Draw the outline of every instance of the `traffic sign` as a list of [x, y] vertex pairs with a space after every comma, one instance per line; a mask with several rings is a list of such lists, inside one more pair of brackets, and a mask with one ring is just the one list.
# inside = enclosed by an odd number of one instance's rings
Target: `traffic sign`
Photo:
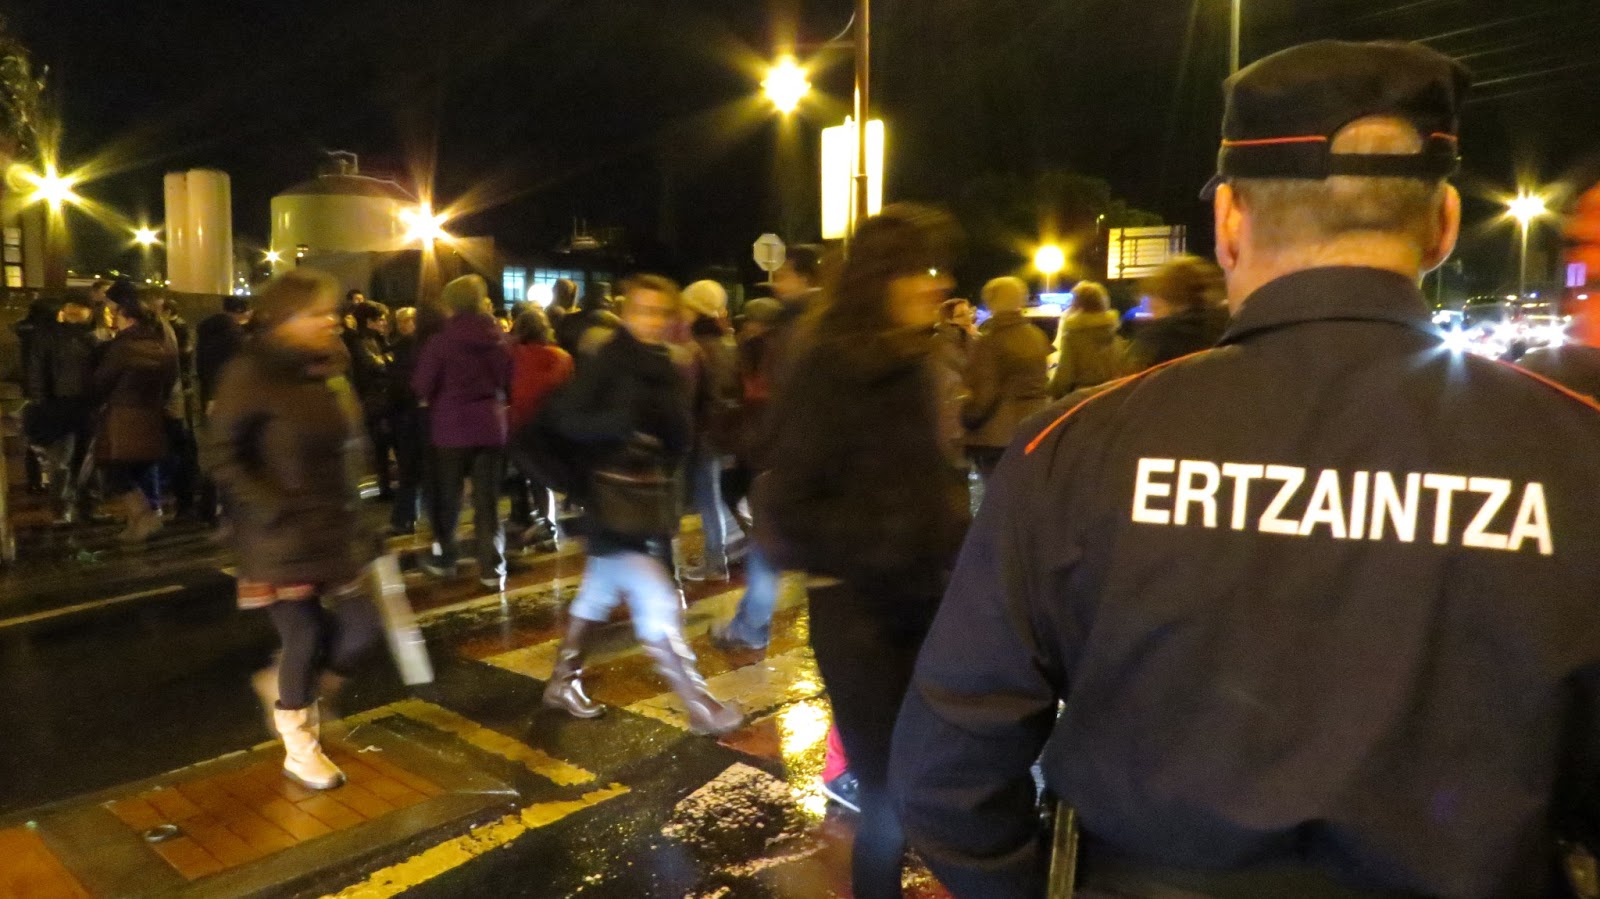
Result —
[[784, 265], [786, 258], [786, 246], [783, 240], [775, 234], [768, 233], [762, 235], [755, 243], [753, 249], [753, 256], [755, 263], [768, 273], [774, 272]]

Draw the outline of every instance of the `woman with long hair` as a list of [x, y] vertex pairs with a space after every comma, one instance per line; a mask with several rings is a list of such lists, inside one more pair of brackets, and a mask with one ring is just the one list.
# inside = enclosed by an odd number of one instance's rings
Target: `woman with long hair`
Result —
[[774, 466], [757, 487], [757, 536], [782, 564], [835, 580], [809, 592], [811, 642], [841, 737], [860, 787], [861, 822], [854, 845], [853, 888], [857, 898], [898, 897], [905, 844], [887, 789], [891, 736], [918, 652], [934, 617], [969, 518], [961, 424], [945, 397], [949, 368], [940, 359], [935, 329], [951, 284], [947, 273], [960, 235], [953, 219], [941, 211], [898, 204], [861, 224], [848, 259], [811, 319], [777, 408]]
[[115, 307], [116, 336], [108, 344], [94, 377], [96, 392], [104, 402], [94, 454], [104, 473], [107, 495], [118, 497], [127, 523], [120, 537], [126, 543], [141, 543], [161, 529], [159, 464], [168, 450], [165, 409], [177, 381], [179, 369], [178, 349], [152, 308], [141, 301], [131, 283], [118, 280], [107, 293]]
[[345, 375], [350, 361], [341, 340], [337, 285], [331, 278], [301, 268], [276, 278], [255, 297], [255, 335], [222, 371], [208, 432], [207, 467], [228, 500], [239, 564], [239, 601], [242, 609], [264, 608], [283, 642], [277, 663], [257, 676], [255, 685], [286, 748], [285, 776], [309, 789], [331, 789], [343, 783], [343, 775], [320, 748], [318, 690], [349, 675], [382, 635], [379, 613], [359, 583], [366, 566], [376, 557], [376, 541], [361, 522], [358, 478], [366, 471], [367, 449], [361, 406]]

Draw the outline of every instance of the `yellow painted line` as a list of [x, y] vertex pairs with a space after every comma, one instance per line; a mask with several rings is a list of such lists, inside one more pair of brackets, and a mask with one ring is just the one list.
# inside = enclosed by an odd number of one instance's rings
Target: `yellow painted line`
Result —
[[596, 780], [596, 776], [582, 768], [554, 757], [442, 707], [417, 699], [411, 699], [396, 703], [393, 709], [396, 713], [450, 734], [475, 747], [522, 765], [532, 772], [562, 786], [573, 786], [591, 783]]
[[628, 793], [628, 787], [615, 784], [593, 791], [575, 800], [538, 803], [456, 838], [437, 845], [405, 861], [377, 871], [364, 880], [325, 899], [387, 899], [461, 866], [475, 858], [502, 847], [530, 831], [547, 826], [572, 815]]
[[504, 593], [496, 592], [448, 605], [429, 609], [415, 614], [415, 619], [418, 624], [424, 624], [442, 616], [458, 612], [499, 605], [503, 603], [544, 592], [576, 591], [581, 583], [581, 576], [574, 575], [506, 591]]
[[[821, 678], [809, 649], [798, 648], [707, 679], [708, 690], [719, 699], [737, 704], [746, 714], [753, 717], [781, 706], [814, 698], [824, 693]], [[667, 692], [630, 704], [626, 710], [684, 730], [688, 729], [687, 713], [677, 694]]]

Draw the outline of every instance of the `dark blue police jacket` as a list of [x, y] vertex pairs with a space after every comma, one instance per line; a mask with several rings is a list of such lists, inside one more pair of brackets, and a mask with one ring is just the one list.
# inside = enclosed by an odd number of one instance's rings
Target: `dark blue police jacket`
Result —
[[910, 841], [958, 896], [1029, 896], [1043, 888], [1031, 765], [1040, 755], [1049, 789], [1078, 810], [1086, 834], [1124, 860], [1184, 870], [1301, 864], [1350, 887], [1467, 897], [1548, 895], [1556, 827], [1593, 834], [1600, 806], [1600, 407], [1522, 369], [1446, 350], [1418, 287], [1400, 275], [1367, 268], [1321, 268], [1279, 278], [1250, 296], [1219, 347], [1126, 380], [1025, 432], [999, 467], [922, 656], [896, 732], [894, 787]]

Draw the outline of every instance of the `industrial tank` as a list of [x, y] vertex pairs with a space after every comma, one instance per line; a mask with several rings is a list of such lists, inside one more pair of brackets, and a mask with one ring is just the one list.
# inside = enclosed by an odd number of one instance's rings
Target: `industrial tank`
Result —
[[271, 201], [271, 250], [277, 254], [276, 270], [294, 267], [297, 253], [303, 257], [324, 257], [356, 253], [389, 253], [404, 249], [408, 225], [403, 214], [416, 208], [418, 202], [394, 181], [360, 175], [354, 154], [331, 154], [330, 162], [317, 177], [277, 194]]
[[221, 295], [232, 293], [234, 277], [231, 184], [227, 173], [206, 168], [166, 174], [164, 182], [167, 236], [168, 277], [173, 290], [186, 293]]

